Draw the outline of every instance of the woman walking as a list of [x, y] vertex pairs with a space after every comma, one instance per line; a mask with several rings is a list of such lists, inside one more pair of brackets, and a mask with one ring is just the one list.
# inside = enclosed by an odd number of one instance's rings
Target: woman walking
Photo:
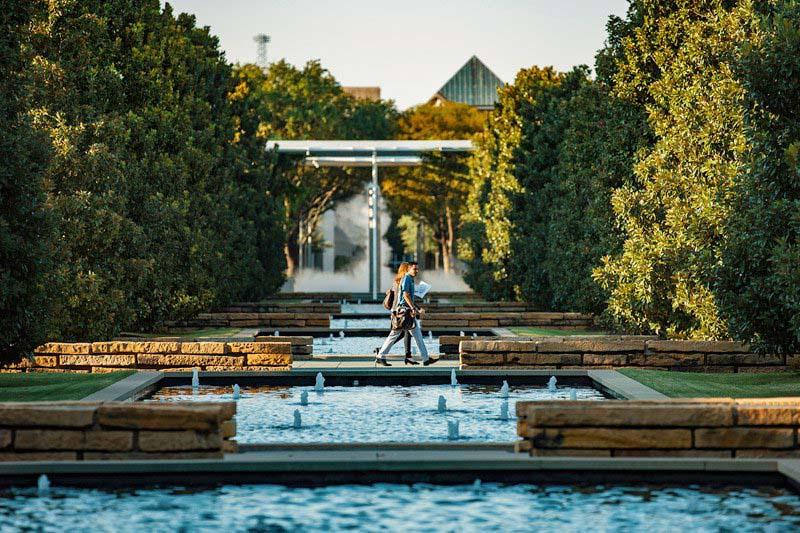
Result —
[[[419, 320], [419, 310], [414, 304], [414, 285], [413, 281], [419, 271], [417, 263], [401, 263], [395, 278], [395, 298], [392, 313], [396, 318], [402, 315], [410, 315], [410, 319], [414, 321], [411, 331], [419, 349], [423, 364], [427, 366], [438, 361], [429, 357], [424, 341]], [[393, 328], [377, 354], [376, 364], [384, 366], [391, 366], [385, 357], [392, 347], [398, 341], [406, 334], [407, 330], [399, 323], [397, 329]], [[404, 364], [417, 364], [407, 351]], [[403, 322], [399, 320], [393, 320], [392, 323]]]

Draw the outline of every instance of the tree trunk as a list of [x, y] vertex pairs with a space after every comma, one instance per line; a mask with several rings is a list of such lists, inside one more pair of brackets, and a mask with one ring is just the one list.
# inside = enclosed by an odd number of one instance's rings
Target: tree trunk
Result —
[[284, 247], [284, 251], [286, 259], [287, 269], [286, 273], [288, 278], [293, 278], [297, 272], [299, 265], [299, 249], [296, 232], [292, 231], [287, 234], [287, 240]]
[[453, 253], [454, 235], [455, 230], [453, 220], [452, 211], [449, 205], [445, 205], [445, 213], [444, 230], [441, 235], [440, 242], [443, 264], [443, 268], [445, 272], [452, 272], [454, 268], [454, 257]]

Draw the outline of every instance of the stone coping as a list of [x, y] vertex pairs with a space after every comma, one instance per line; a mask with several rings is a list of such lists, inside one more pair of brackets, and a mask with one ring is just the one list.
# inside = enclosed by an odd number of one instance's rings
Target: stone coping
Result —
[[539, 342], [544, 343], [583, 342], [612, 342], [629, 340], [634, 341], [658, 340], [656, 336], [611, 335], [573, 335], [551, 336], [537, 336], [515, 335], [496, 335], [490, 338], [481, 338], [475, 339], [465, 336], [447, 335], [443, 335], [439, 337], [440, 348], [443, 353], [458, 354], [462, 340], [467, 342], [476, 340], [487, 341], [510, 342]]
[[241, 453], [214, 459], [181, 460], [55, 461], [0, 463], [0, 486], [34, 486], [40, 473], [48, 475], [54, 486], [131, 486], [158, 483], [196, 484], [221, 483], [269, 483], [304, 484], [363, 482], [415, 482], [470, 483], [476, 479], [513, 483], [613, 483], [617, 482], [672, 483], [769, 483], [800, 486], [800, 461], [764, 459], [634, 458], [540, 458], [499, 450], [463, 449], [427, 450], [410, 445], [404, 449], [387, 450], [380, 448], [349, 450], [279, 450]]
[[[252, 383], [299, 384], [312, 383], [317, 373], [322, 372], [330, 384], [350, 385], [357, 380], [362, 384], [434, 384], [449, 383], [452, 368], [434, 366], [423, 369], [409, 367], [405, 368], [326, 368], [309, 366], [288, 371], [254, 372], [199, 372], [201, 383], [230, 384], [237, 382], [241, 385]], [[505, 380], [513, 384], [538, 384], [545, 385], [553, 375], [562, 383], [594, 386], [612, 398], [638, 400], [667, 398], [665, 396], [613, 370], [577, 370], [456, 370], [457, 378], [464, 383], [498, 384]], [[191, 372], [164, 372], [161, 385], [170, 385], [190, 382]]]
[[146, 397], [159, 387], [159, 383], [164, 375], [160, 372], [150, 372], [143, 371], [137, 372], [85, 397], [80, 401], [89, 402], [128, 401], [134, 401]]
[[593, 326], [595, 321], [593, 315], [578, 313], [540, 312], [511, 312], [497, 311], [495, 312], [472, 312], [452, 313], [430, 312], [423, 314], [422, 320], [425, 327], [483, 327], [524, 326], [575, 326], [586, 327]]
[[539, 456], [604, 456], [608, 457], [641, 456], [716, 457], [730, 458], [777, 457], [800, 458], [798, 435], [800, 428], [800, 398], [781, 398], [733, 399], [727, 398], [621, 401], [617, 402], [555, 401], [517, 402], [518, 435], [523, 439], [517, 443], [517, 450]]
[[762, 372], [791, 370], [800, 366], [800, 355], [752, 353], [747, 344], [730, 341], [709, 341], [667, 340], [623, 336], [616, 339], [600, 338], [562, 339], [510, 339], [494, 340], [465, 339], [458, 345], [462, 367], [552, 367], [556, 368], [589, 367], [601, 368], [620, 367], [650, 367], [674, 370], [721, 372]]
[[177, 332], [199, 328], [236, 327], [330, 327], [330, 312], [325, 311], [320, 313], [306, 312], [253, 312], [233, 313], [202, 313], [193, 318], [179, 321], [173, 321], [165, 323], [166, 331]]
[[0, 403], [0, 462], [13, 461], [73, 461], [96, 460], [187, 458], [221, 458], [224, 451], [235, 451], [235, 402], [180, 402], [158, 403], [92, 402], [22, 402], [18, 403]]

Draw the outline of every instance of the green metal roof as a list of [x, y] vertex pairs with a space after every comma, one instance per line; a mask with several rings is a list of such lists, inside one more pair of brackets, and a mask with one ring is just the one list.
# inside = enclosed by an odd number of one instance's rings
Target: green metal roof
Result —
[[494, 107], [498, 100], [497, 89], [505, 83], [491, 71], [486, 65], [473, 55], [442, 87], [437, 93], [449, 101], [469, 104], [476, 107], [486, 109]]

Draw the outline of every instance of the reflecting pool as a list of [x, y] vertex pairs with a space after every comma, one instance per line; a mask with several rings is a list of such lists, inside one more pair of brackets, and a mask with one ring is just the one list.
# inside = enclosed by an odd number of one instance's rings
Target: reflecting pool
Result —
[[[459, 421], [459, 442], [510, 442], [516, 440], [515, 402], [525, 400], [558, 399], [569, 401], [573, 390], [578, 400], [605, 400], [600, 392], [590, 387], [558, 387], [553, 393], [542, 387], [527, 385], [511, 387], [508, 398], [503, 397], [499, 379], [497, 385], [463, 385], [369, 386], [325, 387], [323, 393], [315, 392], [313, 387], [285, 386], [242, 387], [237, 409], [237, 441], [241, 443], [294, 442], [432, 442], [448, 440], [448, 421]], [[195, 392], [188, 386], [160, 388], [150, 401], [229, 401], [233, 399], [231, 387], [202, 386]], [[302, 426], [297, 430], [293, 423], [295, 409], [300, 411]], [[501, 419], [503, 402], [508, 402], [509, 419]], [[438, 411], [439, 396], [444, 396], [446, 407], [443, 413]], [[308, 393], [308, 405], [301, 405], [302, 392]]]
[[0, 531], [145, 531], [149, 532], [204, 531], [320, 531], [360, 530], [377, 531], [677, 531], [786, 532], [800, 529], [800, 497], [784, 489], [733, 487], [718, 488], [633, 485], [605, 486], [522, 485], [476, 484], [455, 486], [382, 484], [362, 486], [348, 485], [313, 488], [294, 488], [272, 485], [230, 485], [201, 489], [168, 488], [113, 491], [53, 488], [48, 496], [38, 497], [34, 488], [0, 490]]

